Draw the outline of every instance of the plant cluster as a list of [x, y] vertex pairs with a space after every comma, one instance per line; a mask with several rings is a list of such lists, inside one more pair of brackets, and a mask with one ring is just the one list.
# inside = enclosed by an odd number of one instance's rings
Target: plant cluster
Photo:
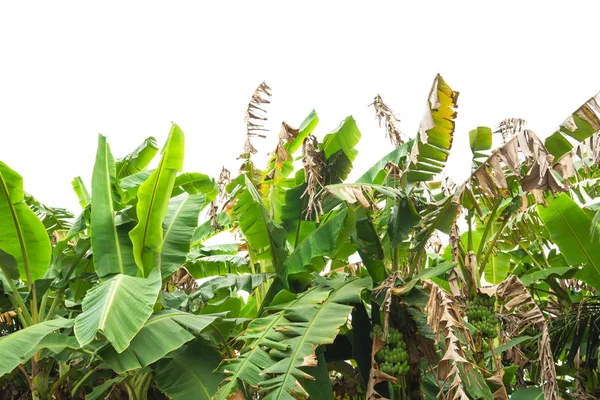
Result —
[[319, 116], [313, 110], [297, 127], [284, 122], [265, 166], [256, 164], [254, 141], [271, 138], [265, 126], [272, 89], [262, 82], [249, 100], [239, 174], [223, 170], [218, 179], [183, 169], [185, 133], [174, 123], [162, 148], [152, 136], [124, 157], [114, 157], [106, 137], [99, 134], [91, 185], [76, 176], [72, 186], [82, 208], [76, 213], [44, 205], [26, 192], [22, 176], [0, 161], [0, 399], [29, 396], [35, 399], [197, 399], [204, 400], [381, 399], [580, 399], [600, 397], [598, 350], [600, 343], [600, 210], [600, 95], [586, 101], [543, 141], [516, 117], [501, 122], [496, 130], [482, 126], [468, 132], [472, 166], [468, 179], [457, 185], [442, 175], [454, 142], [458, 94], [438, 74], [426, 99], [425, 116], [412, 139], [400, 131], [400, 119], [378, 95], [372, 105], [394, 147], [355, 179], [350, 179], [362, 134], [354, 118], [348, 117], [330, 132], [319, 132]]

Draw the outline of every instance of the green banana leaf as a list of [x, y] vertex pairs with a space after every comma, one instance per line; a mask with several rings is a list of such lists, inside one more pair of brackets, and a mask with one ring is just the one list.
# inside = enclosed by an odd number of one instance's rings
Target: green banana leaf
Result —
[[211, 400], [213, 395], [217, 391], [220, 381], [224, 379], [224, 374], [215, 371], [222, 359], [219, 352], [201, 340], [197, 340], [162, 359], [153, 366], [154, 376], [157, 387], [173, 400]]
[[214, 180], [206, 175], [195, 172], [191, 173], [187, 172], [178, 175], [175, 180], [174, 187], [171, 196], [173, 197], [185, 192], [192, 194], [201, 193], [205, 195], [207, 204], [211, 202], [218, 196], [218, 189]]
[[558, 160], [565, 154], [573, 149], [573, 147], [566, 138], [569, 137], [579, 142], [581, 142], [588, 138], [600, 130], [600, 108], [598, 104], [600, 97], [600, 92], [587, 101], [560, 124], [559, 128], [545, 140], [545, 145], [548, 151], [555, 157], [554, 161]]
[[0, 162], [0, 249], [9, 254], [16, 260], [21, 279], [27, 282], [28, 286], [32, 285], [34, 281], [44, 276], [50, 264], [52, 250], [50, 240], [43, 224], [25, 202], [25, 197], [23, 189], [23, 181], [21, 176], [2, 162]]
[[66, 319], [57, 319], [40, 323], [10, 334], [0, 338], [0, 378], [14, 370], [18, 365], [23, 363], [33, 356], [38, 349], [39, 343], [48, 335], [54, 331], [72, 326], [75, 321]]
[[117, 161], [116, 166], [116, 177], [120, 179], [137, 173], [143, 171], [150, 163], [158, 151], [158, 146], [155, 137], [149, 137], [131, 153]]
[[185, 312], [170, 309], [161, 311], [152, 315], [131, 341], [129, 345], [123, 352], [119, 353], [113, 348], [108, 348], [100, 353], [102, 358], [110, 368], [119, 373], [142, 368], [155, 362], [169, 353], [178, 349], [196, 337], [187, 330], [198, 334], [205, 330], [215, 321], [221, 318], [221, 315], [196, 315]]
[[163, 279], [167, 279], [180, 267], [185, 263], [187, 255], [190, 250], [190, 245], [194, 231], [198, 225], [199, 214], [202, 209], [207, 203], [206, 196], [201, 193], [191, 195], [183, 194], [171, 199], [169, 203], [167, 212], [163, 223], [164, 237], [164, 241], [161, 253], [161, 274]]
[[106, 280], [88, 291], [82, 302], [82, 313], [76, 317], [74, 329], [75, 335], [81, 347], [91, 343], [100, 331], [111, 343], [117, 352], [121, 353], [128, 347], [130, 342], [142, 328], [152, 313], [154, 305], [161, 287], [160, 271], [155, 269], [148, 278], [138, 278], [120, 274]]
[[188, 271], [195, 279], [199, 279], [213, 276], [217, 276], [236, 273], [237, 274], [248, 273], [252, 272], [252, 269], [248, 259], [242, 256], [225, 254], [219, 254], [207, 256], [202, 255], [196, 256], [197, 252], [191, 252], [185, 265], [185, 266]]
[[563, 193], [554, 198], [550, 195], [546, 199], [548, 207], [538, 206], [538, 213], [545, 225], [553, 242], [557, 245], [560, 251], [565, 257], [568, 263], [575, 268], [583, 265], [582, 269], [574, 276], [595, 288], [600, 288], [600, 243], [590, 240], [590, 231], [592, 218], [581, 209], [568, 195]]
[[115, 202], [113, 188], [116, 178], [115, 163], [105, 136], [98, 135], [98, 148], [92, 178], [91, 220], [92, 238], [92, 248], [94, 255], [94, 267], [99, 277], [117, 273], [129, 275], [134, 275], [138, 272], [133, 257], [131, 242], [124, 231], [116, 226], [115, 219]]
[[276, 272], [280, 277], [283, 282], [287, 282], [287, 278], [283, 264], [287, 258], [286, 239], [286, 231], [272, 220], [266, 207], [258, 191], [248, 177], [244, 176], [245, 187], [238, 195], [238, 200], [232, 211], [234, 218], [238, 219], [241, 230], [249, 244], [251, 259], [256, 260], [260, 259], [264, 262], [269, 261], [270, 266], [266, 268], [263, 272]]
[[343, 182], [348, 176], [352, 168], [352, 164], [358, 152], [355, 148], [361, 138], [361, 134], [353, 117], [349, 115], [340, 125], [337, 129], [324, 137], [323, 141], [319, 145], [320, 150], [324, 153], [329, 172], [325, 175], [326, 184], [333, 184]]
[[138, 224], [129, 234], [133, 244], [133, 250], [135, 261], [143, 276], [148, 276], [157, 265], [157, 261], [163, 245], [163, 231], [162, 224], [168, 209], [169, 201], [177, 174], [182, 169], [184, 154], [184, 134], [177, 125], [173, 124], [158, 167], [140, 187], [138, 191], [138, 203], [136, 209]]
[[90, 202], [91, 202], [91, 198], [87, 189], [82, 179], [78, 176], [73, 179], [72, 184], [73, 189], [77, 196], [79, 201], [79, 203], [82, 209], [85, 209]]
[[292, 400], [298, 397], [308, 395], [297, 378], [309, 376], [301, 368], [316, 365], [315, 347], [319, 345], [333, 342], [341, 325], [345, 323], [353, 307], [347, 304], [359, 303], [361, 291], [372, 286], [372, 280], [368, 277], [357, 279], [337, 275], [328, 279], [315, 275], [316, 286], [289, 300], [289, 295], [283, 295], [288, 301], [280, 302], [281, 294], [276, 297], [271, 304], [277, 304], [269, 308], [275, 313], [253, 320], [239, 339], [245, 343], [238, 358], [228, 359], [219, 369], [227, 375], [215, 396], [215, 400], [224, 400], [240, 390], [240, 380], [252, 386], [259, 386], [265, 394], [265, 400], [281, 399]]
[[360, 177], [355, 183], [373, 184], [382, 185], [387, 174], [385, 168], [389, 161], [396, 165], [400, 164], [402, 160], [406, 159], [410, 147], [414, 143], [414, 139], [396, 148], [379, 160]]
[[[349, 216], [349, 210], [344, 208], [329, 218], [325, 220], [304, 239], [293, 251], [285, 262], [284, 267], [288, 275], [305, 272], [315, 271], [315, 268], [311, 267], [314, 259], [332, 254], [337, 248], [338, 240], [346, 225], [353, 222], [353, 218]], [[319, 271], [323, 263], [318, 263]]]

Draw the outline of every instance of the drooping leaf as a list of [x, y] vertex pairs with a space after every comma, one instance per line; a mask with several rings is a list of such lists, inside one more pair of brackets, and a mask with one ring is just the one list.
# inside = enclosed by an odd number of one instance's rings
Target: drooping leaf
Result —
[[121, 191], [121, 202], [124, 204], [134, 204], [137, 200], [137, 195], [139, 188], [150, 176], [155, 170], [144, 170], [137, 173], [123, 178], [119, 180], [119, 184]]
[[109, 340], [117, 352], [121, 353], [126, 349], [131, 341], [143, 326], [150, 316], [161, 286], [160, 271], [156, 270], [147, 278], [138, 278], [120, 274], [105, 281], [88, 291], [82, 303], [82, 313], [76, 317], [74, 329], [75, 335], [81, 346], [91, 343], [99, 331]]
[[407, 157], [409, 145], [412, 145], [413, 141], [409, 141], [393, 150], [378, 161], [357, 180], [356, 183], [375, 184], [382, 185], [387, 174], [385, 168], [389, 162], [398, 165]]
[[600, 92], [587, 101], [565, 120], [560, 125], [558, 129], [550, 136], [546, 140], [546, 146], [548, 150], [557, 160], [574, 147], [566, 139], [567, 136], [579, 142], [581, 142], [588, 138], [600, 130], [600, 105], [597, 103], [600, 98]]
[[33, 356], [37, 349], [39, 343], [48, 335], [52, 332], [60, 329], [72, 327], [74, 321], [66, 319], [56, 319], [37, 324], [10, 334], [4, 337], [0, 338], [0, 378], [14, 370], [18, 365], [23, 363]]
[[218, 352], [200, 339], [189, 344], [157, 362], [153, 368], [155, 381], [159, 389], [174, 400], [211, 400], [220, 382], [225, 376], [221, 373], [215, 371], [222, 359]]
[[274, 276], [272, 274], [258, 273], [256, 274], [242, 274], [244, 275], [228, 274], [225, 276], [220, 276], [203, 283], [199, 285], [197, 291], [189, 298], [200, 298], [205, 302], [213, 298], [219, 291], [226, 290], [234, 292], [243, 290], [249, 293], [254, 289]]
[[131, 153], [117, 161], [116, 166], [116, 177], [120, 179], [143, 171], [150, 163], [158, 151], [158, 146], [155, 137], [149, 137]]
[[163, 150], [163, 156], [156, 170], [141, 185], [138, 191], [138, 203], [136, 209], [138, 224], [129, 234], [133, 244], [133, 250], [135, 261], [143, 276], [148, 276], [157, 265], [157, 261], [163, 245], [163, 221], [167, 212], [169, 201], [177, 174], [182, 169], [184, 153], [184, 134], [177, 125], [173, 124], [166, 144]]
[[198, 224], [198, 219], [200, 211], [207, 203], [205, 195], [201, 193], [190, 195], [184, 194], [176, 197], [170, 200], [167, 213], [163, 222], [164, 236], [164, 241], [161, 253], [161, 274], [164, 280], [167, 278], [180, 267], [185, 263], [187, 254], [189, 253], [192, 236]]
[[600, 288], [600, 243], [591, 241], [590, 239], [591, 217], [584, 212], [567, 194], [561, 194], [555, 198], [546, 197], [547, 207], [538, 206], [538, 213], [545, 225], [551, 238], [571, 266], [576, 267], [583, 265], [583, 267], [575, 276], [594, 287]]
[[[231, 393], [235, 393], [239, 387], [240, 380], [252, 386], [259, 385], [266, 394], [264, 400], [282, 399], [291, 400], [298, 396], [306, 396], [306, 392], [298, 381], [298, 377], [309, 377], [299, 368], [316, 366], [314, 350], [317, 345], [332, 343], [340, 327], [347, 319], [352, 307], [346, 304], [359, 303], [361, 290], [372, 287], [371, 277], [356, 279], [336, 276], [329, 279], [315, 277], [318, 286], [301, 293], [293, 300], [281, 303], [275, 300], [271, 308], [275, 313], [252, 321], [247, 329], [238, 339], [245, 342], [240, 357], [228, 360], [220, 369], [228, 375], [214, 398], [220, 400], [227, 399]], [[271, 378], [265, 379], [264, 373]]]
[[[348, 221], [348, 215], [349, 213], [347, 209], [343, 209], [328, 219], [323, 222], [306, 237], [294, 250], [285, 262], [286, 271], [288, 275], [304, 272], [308, 272], [316, 270], [310, 266], [314, 258], [329, 255], [335, 250], [338, 239]], [[322, 265], [319, 263], [318, 268], [320, 269]]]
[[126, 375], [122, 375], [111, 379], [107, 380], [100, 385], [93, 388], [92, 392], [86, 394], [86, 400], [97, 400], [101, 398], [108, 390], [112, 388], [112, 386], [123, 381], [127, 377]]
[[283, 282], [287, 282], [287, 278], [283, 264], [287, 256], [287, 250], [285, 244], [286, 238], [284, 229], [272, 220], [266, 207], [259, 193], [247, 176], [244, 176], [245, 188], [238, 196], [237, 204], [233, 208], [232, 212], [234, 216], [238, 221], [242, 232], [248, 242], [250, 249], [251, 258], [255, 260], [270, 261], [271, 267], [266, 267], [265, 272], [276, 272], [280, 277]]
[[94, 267], [99, 277], [117, 273], [131, 275], [135, 275], [137, 271], [133, 258], [131, 242], [125, 233], [115, 225], [115, 201], [113, 188], [116, 178], [115, 165], [106, 136], [98, 135], [98, 146], [92, 179], [92, 198], [91, 227], [93, 234], [91, 238], [94, 257]]
[[51, 236], [56, 230], [67, 231], [71, 228], [71, 221], [74, 216], [71, 212], [63, 208], [61, 208], [46, 206], [30, 195], [25, 195], [25, 201], [27, 204], [42, 222], [48, 235]]
[[131, 341], [128, 347], [122, 353], [117, 353], [115, 349], [109, 348], [101, 352], [102, 359], [116, 372], [121, 373], [136, 369], [140, 369], [155, 362], [169, 353], [178, 349], [186, 343], [196, 338], [189, 330], [197, 334], [202, 332], [221, 316], [207, 315], [195, 315], [183, 311], [171, 310], [164, 310], [151, 316]]
[[209, 203], [215, 199], [218, 194], [218, 189], [213, 179], [204, 174], [194, 172], [194, 173], [185, 172], [185, 173], [179, 174], [175, 180], [172, 196], [176, 196], [184, 192], [191, 194], [203, 193], [206, 198], [206, 202]]
[[0, 161], [0, 249], [14, 257], [17, 263], [21, 279], [25, 281], [30, 285], [36, 280], [43, 277], [50, 263], [52, 249], [48, 235], [43, 224], [25, 202], [22, 177]]
[[234, 273], [242, 274], [242, 273], [251, 273], [251, 267], [248, 259], [244, 257], [236, 255], [227, 255], [229, 254], [220, 255], [202, 256], [194, 257], [195, 252], [191, 252], [189, 256], [193, 257], [186, 262], [186, 268], [195, 279], [199, 279], [212, 276], [223, 275]]

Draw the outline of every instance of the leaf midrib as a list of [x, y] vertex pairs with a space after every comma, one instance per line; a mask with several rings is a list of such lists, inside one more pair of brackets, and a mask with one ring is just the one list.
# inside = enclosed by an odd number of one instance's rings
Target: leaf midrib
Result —
[[118, 264], [120, 273], [123, 274], [125, 273], [124, 268], [121, 251], [117, 230], [114, 218], [114, 211], [112, 195], [112, 191], [110, 181], [111, 176], [109, 169], [109, 158], [108, 142], [104, 138], [104, 150], [105, 178], [106, 186], [108, 197], [108, 203], [110, 211], [111, 225], [113, 232], [113, 237], [115, 242]]
[[98, 329], [104, 330], [105, 324], [109, 314], [109, 310], [110, 310], [115, 299], [118, 289], [121, 284], [121, 282], [126, 275], [119, 275], [112, 281], [113, 283], [111, 286], [105, 305], [103, 313], [100, 319]]

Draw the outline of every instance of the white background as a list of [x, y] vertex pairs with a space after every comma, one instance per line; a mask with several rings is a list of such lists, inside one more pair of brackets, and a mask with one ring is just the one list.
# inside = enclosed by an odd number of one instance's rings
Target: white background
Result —
[[123, 156], [152, 134], [162, 146], [173, 120], [187, 133], [185, 170], [217, 175], [222, 164], [236, 170], [245, 135], [244, 112], [253, 89], [265, 79], [275, 92], [269, 110], [271, 138], [258, 144], [265, 151], [273, 149], [281, 120], [297, 126], [314, 107], [322, 120], [316, 132], [322, 137], [352, 113], [363, 135], [355, 168], [359, 173], [392, 149], [375, 123], [373, 109], [367, 107], [377, 93], [400, 115], [403, 130], [412, 136], [416, 133], [434, 75], [440, 72], [453, 89], [460, 92], [455, 146], [448, 173], [459, 183], [469, 172], [468, 131], [479, 125], [493, 126], [506, 117], [521, 117], [543, 138], [552, 132], [564, 118], [600, 89], [598, 30], [600, 9], [594, 2], [509, 1], [379, 2], [262, 2], [258, 1], [230, 2], [51, 2], [0, 2], [0, 159], [23, 175], [26, 190], [49, 205], [78, 209], [76, 196], [71, 192], [71, 179], [80, 174], [89, 185], [98, 132], [107, 135], [115, 157]]

